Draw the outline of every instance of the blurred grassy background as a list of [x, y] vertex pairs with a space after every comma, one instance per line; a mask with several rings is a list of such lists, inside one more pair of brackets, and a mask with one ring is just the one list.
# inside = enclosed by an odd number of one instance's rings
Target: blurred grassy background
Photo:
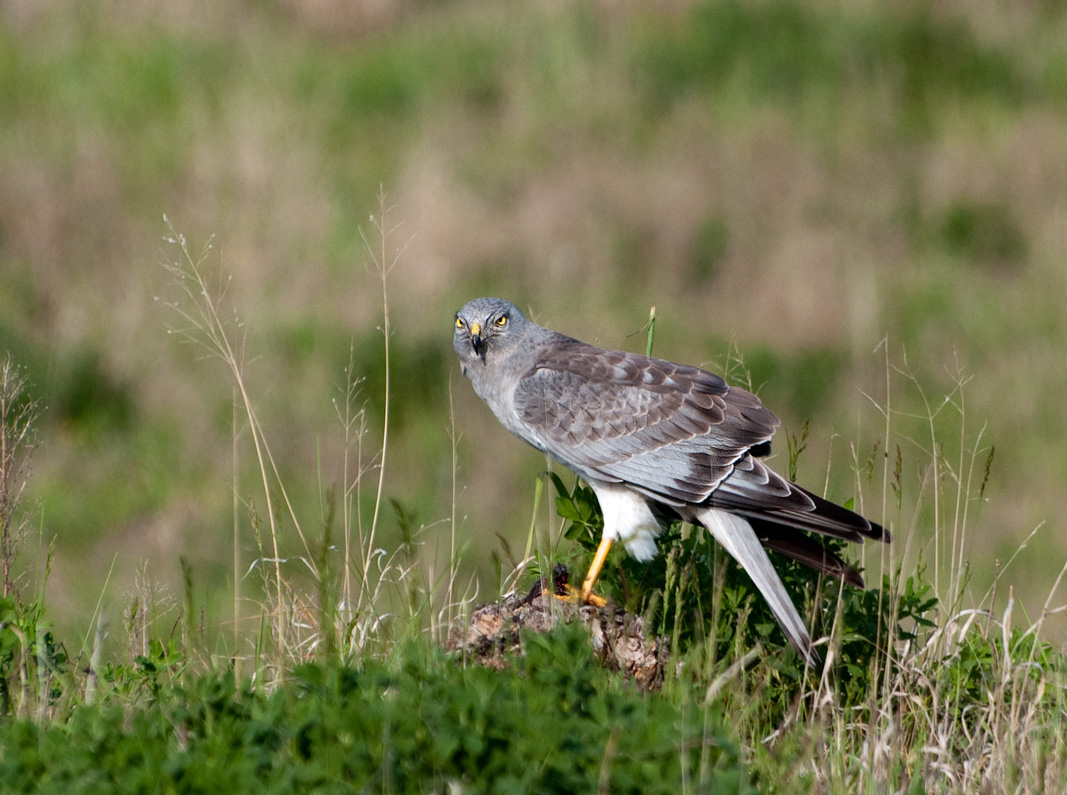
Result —
[[[967, 445], [997, 446], [985, 503], [969, 513], [976, 592], [1036, 526], [1047, 522], [1009, 569], [1008, 579], [1035, 618], [1065, 558], [1067, 321], [1067, 12], [1058, 2], [954, 2], [528, 2], [284, 0], [55, 2], [5, 1], [0, 13], [0, 342], [26, 369], [45, 406], [30, 493], [40, 534], [57, 542], [48, 603], [58, 624], [84, 632], [101, 592], [113, 619], [145, 580], [175, 588], [184, 554], [222, 622], [232, 590], [232, 395], [222, 366], [166, 333], [177, 318], [153, 299], [169, 293], [161, 261], [166, 216], [198, 247], [217, 234], [213, 264], [233, 276], [227, 295], [246, 326], [250, 377], [284, 473], [305, 515], [320, 515], [323, 490], [340, 485], [340, 430], [332, 405], [351, 353], [368, 410], [367, 450], [379, 445], [383, 390], [381, 292], [362, 241], [383, 189], [396, 231], [386, 243], [405, 250], [390, 282], [394, 402], [384, 491], [425, 529], [418, 542], [445, 552], [453, 500], [449, 390], [458, 434], [458, 533], [487, 599], [496, 587], [488, 560], [501, 535], [521, 550], [541, 458], [505, 435], [459, 377], [450, 346], [452, 311], [483, 293], [508, 297], [555, 329], [611, 347], [641, 349], [649, 305], [658, 306], [657, 354], [723, 370], [735, 345], [762, 397], [794, 434], [810, 418], [812, 433], [799, 477], [841, 501], [854, 494], [853, 460], [885, 449], [885, 424], [868, 398], [886, 402], [886, 361], [910, 368], [935, 406], [965, 377]], [[918, 501], [917, 461], [929, 460], [928, 422], [918, 388], [894, 373], [892, 401], [905, 469], [902, 490]], [[932, 509], [925, 505], [897, 534], [917, 552]], [[399, 545], [399, 521], [387, 510], [382, 547]], [[943, 412], [941, 438], [958, 435], [959, 417]]]

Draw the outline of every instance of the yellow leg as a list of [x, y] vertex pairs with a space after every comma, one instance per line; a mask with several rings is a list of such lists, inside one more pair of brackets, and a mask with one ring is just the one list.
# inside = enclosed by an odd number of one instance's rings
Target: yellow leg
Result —
[[600, 573], [613, 542], [608, 537], [603, 537], [598, 548], [582, 586], [581, 593], [582, 602], [589, 604], [597, 604], [603, 606], [604, 600], [591, 592]]

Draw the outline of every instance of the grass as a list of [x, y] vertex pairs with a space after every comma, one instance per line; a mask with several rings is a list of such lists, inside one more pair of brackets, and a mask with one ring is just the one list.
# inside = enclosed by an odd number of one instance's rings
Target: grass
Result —
[[[647, 565], [613, 553], [599, 588], [663, 636], [671, 654], [660, 688], [643, 694], [622, 674], [602, 667], [585, 628], [567, 623], [544, 635], [524, 634], [521, 652], [498, 671], [444, 645], [476, 597], [464, 583], [464, 540], [452, 517], [445, 564], [400, 502], [395, 504], [402, 543], [382, 549], [378, 528], [387, 494], [386, 449], [366, 450], [360, 378], [347, 368], [336, 409], [347, 476], [341, 489], [323, 491], [318, 512], [303, 513], [291, 502], [245, 377], [246, 358], [258, 343], [227, 303], [232, 283], [213, 266], [211, 246], [197, 252], [175, 231], [168, 261], [177, 297], [166, 299], [180, 336], [221, 363], [234, 386], [235, 500], [234, 551], [233, 615], [209, 619], [192, 569], [182, 560], [183, 594], [160, 592], [147, 582], [126, 608], [128, 642], [120, 653], [102, 651], [100, 623], [73, 655], [45, 621], [44, 568], [33, 572], [35, 588], [0, 598], [0, 769], [11, 792], [339, 791], [345, 787], [378, 790], [718, 792], [1049, 791], [1067, 784], [1064, 714], [1067, 657], [1041, 638], [1043, 623], [1061, 610], [1054, 587], [1037, 619], [1019, 616], [1003, 567], [993, 585], [1010, 591], [1003, 610], [994, 610], [995, 593], [974, 594], [964, 551], [996, 457], [980, 432], [969, 432], [964, 377], [946, 399], [932, 400], [908, 365], [886, 358], [886, 397], [871, 404], [886, 434], [868, 454], [853, 449], [854, 496], [847, 503], [891, 523], [897, 543], [864, 550], [867, 592], [819, 581], [798, 565], [776, 562], [819, 643], [824, 665], [813, 671], [797, 658], [746, 576], [703, 534], [677, 524], [664, 537], [663, 553]], [[545, 543], [532, 528], [518, 588], [561, 556], [577, 572], [592, 554], [601, 520], [591, 491], [551, 474], [558, 523]], [[25, 509], [16, 499], [25, 487], [36, 413], [18, 370], [9, 361], [3, 380], [3, 551], [25, 530]], [[387, 312], [393, 227], [383, 207], [369, 248]], [[925, 437], [901, 435], [895, 401], [909, 388], [926, 404]], [[796, 470], [809, 438], [790, 438], [788, 468]], [[933, 542], [915, 550], [919, 524], [933, 525]], [[248, 561], [240, 535], [255, 535], [257, 555]], [[648, 348], [662, 316], [649, 315]], [[388, 321], [383, 322], [381, 352], [387, 356]], [[236, 464], [247, 449], [254, 466]]]
[[[878, 340], [909, 352], [927, 390], [950, 389], [954, 356], [981, 377], [970, 388], [974, 416], [989, 417], [1004, 464], [991, 484], [1010, 552], [1041, 520], [1060, 514], [1059, 484], [1067, 459], [1046, 442], [1064, 430], [1061, 375], [1050, 353], [1063, 336], [1058, 197], [1061, 193], [1059, 16], [1047, 11], [946, 13], [809, 3], [699, 3], [680, 15], [507, 7], [493, 13], [460, 1], [422, 10], [356, 44], [324, 40], [271, 6], [241, 6], [239, 24], [187, 26], [170, 17], [117, 19], [102, 9], [4, 20], [0, 89], [9, 108], [0, 159], [11, 199], [0, 207], [0, 262], [8, 289], [0, 298], [0, 344], [22, 363], [58, 444], [41, 451], [30, 498], [43, 500], [59, 542], [52, 587], [58, 622], [80, 626], [117, 551], [116, 580], [128, 588], [143, 559], [171, 589], [180, 586], [179, 554], [213, 582], [230, 539], [215, 531], [233, 511], [211, 484], [230, 476], [230, 390], [168, 341], [150, 300], [165, 289], [152, 257], [165, 211], [196, 241], [218, 229], [246, 316], [260, 322], [264, 343], [246, 371], [266, 420], [285, 430], [275, 443], [292, 502], [317, 503], [319, 440], [329, 443], [333, 407], [319, 399], [350, 360], [367, 383], [367, 429], [374, 447], [383, 424], [377, 293], [351, 264], [363, 257], [357, 222], [375, 211], [380, 185], [390, 185], [398, 216], [417, 230], [394, 280], [390, 418], [394, 472], [406, 474], [392, 495], [424, 522], [452, 511], [446, 387], [451, 365], [437, 322], [475, 294], [504, 294], [563, 331], [619, 348], [652, 302], [662, 308], [661, 349], [670, 358], [716, 365], [734, 343], [743, 348], [756, 385], [789, 425], [831, 429], [812, 440], [812, 458], [826, 459], [834, 438], [858, 438], [859, 386], [881, 380]], [[481, 528], [525, 527], [527, 483], [540, 463], [504, 448], [500, 479], [469, 500], [460, 487], [458, 516]], [[495, 440], [469, 401], [456, 404], [460, 469]], [[1022, 557], [1062, 554], [1056, 533], [1042, 533]], [[1005, 551], [990, 541], [974, 548], [987, 572]], [[1019, 599], [1033, 609], [1051, 584], [1051, 572]], [[380, 527], [392, 544], [400, 531], [387, 502]], [[474, 567], [489, 573], [491, 539]], [[831, 493], [847, 489], [832, 467]], [[92, 577], [74, 576], [84, 554]], [[1048, 461], [1036, 477], [1026, 463]]]
[[697, 724], [686, 726], [683, 713], [666, 700], [650, 699], [611, 684], [596, 663], [585, 634], [572, 628], [549, 639], [531, 640], [527, 653], [509, 677], [479, 666], [461, 667], [429, 648], [398, 648], [388, 661], [366, 659], [358, 668], [307, 664], [296, 667], [287, 686], [271, 690], [235, 682], [233, 674], [221, 673], [165, 687], [139, 708], [120, 697], [75, 710], [65, 730], [40, 730], [31, 723], [7, 723], [1, 730], [6, 751], [0, 763], [9, 792], [34, 792], [341, 791], [346, 788], [401, 792], [456, 788], [503, 792], [596, 790], [602, 782], [621, 792], [674, 792], [680, 766], [717, 792], [748, 792], [735, 745]]
[[[694, 789], [714, 763], [764, 790], [1055, 788], [1062, 780], [1062, 679], [1059, 571], [1066, 455], [1054, 443], [1065, 431], [1062, 311], [1064, 12], [1049, 5], [1007, 9], [982, 1], [951, 9], [795, 2], [699, 3], [679, 12], [458, 3], [411, 8], [398, 22], [351, 39], [338, 22], [325, 33], [306, 22], [302, 3], [228, 5], [225, 19], [107, 7], [0, 14], [0, 177], [0, 348], [11, 352], [27, 385], [20, 405], [39, 405], [32, 473], [15, 511], [18, 595], [0, 604], [0, 666], [17, 764], [43, 731], [55, 768], [75, 714], [99, 717], [103, 745], [121, 745], [107, 720], [127, 727], [146, 714], [158, 758], [180, 769], [185, 729], [175, 713], [215, 686], [245, 704], [291, 697], [302, 665], [400, 668], [402, 657], [449, 681], [457, 712], [462, 689], [541, 704], [515, 677], [475, 685], [428, 652], [472, 602], [528, 585], [531, 569], [584, 565], [584, 536], [537, 475], [545, 465], [492, 424], [454, 373], [440, 321], [474, 294], [504, 294], [559, 330], [614, 347], [640, 348], [638, 329], [654, 302], [658, 353], [711, 367], [753, 387], [785, 420], [777, 461], [806, 484], [892, 523], [899, 539], [887, 561], [863, 549], [872, 593], [837, 595], [790, 572], [790, 582], [835, 655], [827, 677], [804, 678], [737, 574], [699, 537], [677, 529], [681, 553], [644, 568], [613, 557], [605, 585], [669, 636], [682, 667], [636, 708], [681, 715], [663, 734], [678, 745], [678, 787]], [[152, 261], [164, 211], [195, 241], [218, 229], [220, 249], [166, 260], [199, 267], [216, 297], [217, 258], [231, 274], [218, 314], [233, 353], [175, 344], [151, 297], [177, 301], [180, 290]], [[351, 264], [369, 259], [357, 221], [380, 213], [380, 185], [390, 186], [405, 253], [389, 273], [389, 364], [382, 357], [381, 248], [369, 276]], [[634, 775], [609, 727], [592, 740], [608, 776]], [[720, 743], [685, 765], [695, 724]], [[900, 618], [916, 638], [878, 642]], [[286, 727], [274, 748], [294, 749], [300, 727]], [[597, 693], [628, 686], [596, 672]], [[201, 291], [192, 283], [182, 307], [195, 312]], [[440, 786], [467, 775], [442, 765]], [[547, 640], [561, 654], [572, 639]]]

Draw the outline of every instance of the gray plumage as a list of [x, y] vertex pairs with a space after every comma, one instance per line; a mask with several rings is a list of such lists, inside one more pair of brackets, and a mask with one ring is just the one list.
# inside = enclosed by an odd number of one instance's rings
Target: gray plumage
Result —
[[869, 539], [890, 541], [889, 531], [853, 512], [829, 502], [780, 477], [760, 460], [780, 422], [752, 393], [726, 384], [721, 377], [700, 369], [637, 354], [598, 348], [542, 327], [528, 320], [514, 305], [501, 299], [481, 298], [470, 302], [456, 314], [454, 348], [475, 390], [509, 431], [581, 476], [595, 491], [605, 516], [605, 538], [619, 539], [633, 556], [645, 561], [653, 556], [660, 524], [650, 508], [706, 527], [749, 574], [774, 611], [788, 638], [810, 664], [817, 660], [807, 631], [764, 550], [765, 546], [862, 588], [860, 574], [797, 528], [857, 542]]

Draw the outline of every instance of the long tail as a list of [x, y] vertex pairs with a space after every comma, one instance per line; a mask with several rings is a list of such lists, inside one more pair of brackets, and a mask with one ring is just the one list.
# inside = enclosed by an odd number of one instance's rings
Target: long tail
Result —
[[819, 658], [813, 648], [809, 633], [751, 524], [745, 518], [706, 506], [696, 511], [695, 517], [743, 568], [751, 578], [769, 605], [790, 642], [811, 667], [818, 666]]

